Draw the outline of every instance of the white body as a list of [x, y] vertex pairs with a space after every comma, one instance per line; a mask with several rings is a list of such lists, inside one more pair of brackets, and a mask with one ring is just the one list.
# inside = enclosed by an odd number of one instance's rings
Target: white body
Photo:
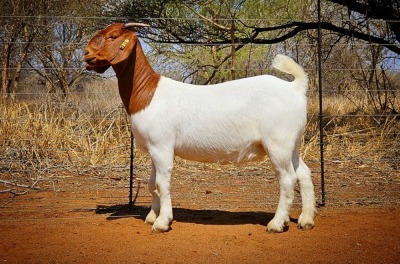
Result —
[[266, 153], [263, 146], [273, 142], [284, 140], [291, 144], [300, 136], [306, 123], [306, 112], [307, 100], [304, 94], [295, 88], [293, 83], [284, 81], [273, 76], [265, 75], [207, 86], [189, 85], [165, 77], [161, 78], [155, 94], [149, 106], [144, 110], [131, 116], [132, 127], [138, 147], [146, 151], [151, 151], [151, 145], [156, 143], [168, 148], [176, 155], [185, 159], [203, 162], [238, 163], [264, 157]]
[[153, 230], [158, 231], [168, 230], [172, 215], [172, 208], [170, 194], [170, 179], [174, 155], [190, 160], [205, 162], [230, 163], [238, 163], [263, 158], [268, 152], [275, 171], [279, 177], [280, 185], [280, 200], [275, 217], [268, 225], [268, 231], [281, 232], [289, 220], [289, 211], [293, 198], [294, 183], [299, 180], [303, 203], [303, 212], [299, 219], [299, 225], [303, 228], [312, 227], [315, 211], [314, 193], [309, 170], [299, 156], [298, 149], [306, 121], [307, 100], [306, 96], [307, 86], [307, 77], [302, 68], [291, 59], [279, 54], [274, 63], [274, 67], [294, 75], [296, 80], [290, 82], [268, 75], [236, 80], [214, 85], [203, 86], [181, 83], [165, 77], [161, 77], [151, 102], [147, 108], [130, 116], [133, 133], [138, 147], [150, 153], [153, 163], [153, 173], [148, 185], [153, 197], [152, 208], [145, 222], [154, 223]]

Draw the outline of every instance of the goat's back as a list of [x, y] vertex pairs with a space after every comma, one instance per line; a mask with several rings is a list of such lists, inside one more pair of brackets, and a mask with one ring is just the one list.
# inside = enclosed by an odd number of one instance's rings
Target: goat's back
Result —
[[[131, 117], [134, 132], [139, 145], [146, 149], [146, 139], [143, 135], [155, 141], [162, 141], [173, 144], [175, 154], [184, 158], [192, 160], [223, 163], [230, 162], [239, 162], [261, 158], [266, 155], [261, 142], [269, 135], [276, 135], [295, 139], [302, 131], [306, 122], [306, 97], [295, 89], [292, 82], [288, 82], [272, 76], [264, 75], [213, 85], [203, 86], [181, 83], [165, 77], [161, 78], [152, 101], [147, 108]], [[286, 131], [291, 135], [283, 135]]]

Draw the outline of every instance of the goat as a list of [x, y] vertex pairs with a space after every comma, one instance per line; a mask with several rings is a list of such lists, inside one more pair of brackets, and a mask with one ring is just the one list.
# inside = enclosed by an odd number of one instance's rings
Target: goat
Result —
[[171, 174], [175, 155], [185, 159], [202, 162], [231, 163], [239, 163], [261, 159], [268, 153], [273, 169], [279, 180], [280, 194], [278, 206], [274, 216], [267, 226], [268, 232], [282, 232], [290, 221], [289, 212], [294, 196], [294, 186], [298, 180], [301, 189], [302, 211], [298, 221], [298, 227], [304, 230], [314, 228], [315, 204], [314, 188], [309, 169], [300, 157], [299, 146], [306, 123], [308, 78], [302, 67], [285, 55], [277, 55], [273, 61], [273, 67], [294, 76], [294, 80], [290, 82], [268, 75], [247, 78], [211, 85], [195, 85], [179, 82], [160, 75], [153, 70], [146, 58], [133, 28], [149, 25], [137, 23], [115, 23], [96, 33], [84, 50], [84, 59], [87, 64], [87, 69], [103, 74], [111, 65], [118, 79], [119, 93], [131, 123], [131, 130], [135, 138], [137, 146], [150, 154], [152, 162], [152, 171], [148, 186], [152, 196], [152, 206], [144, 222], [151, 224], [154, 232], [168, 231], [173, 217], [170, 189]]

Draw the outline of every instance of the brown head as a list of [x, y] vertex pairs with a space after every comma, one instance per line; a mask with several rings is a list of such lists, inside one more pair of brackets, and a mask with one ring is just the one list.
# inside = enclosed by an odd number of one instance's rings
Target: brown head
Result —
[[84, 51], [84, 59], [87, 64], [87, 69], [95, 71], [99, 73], [104, 73], [111, 65], [117, 74], [119, 92], [123, 103], [128, 114], [133, 114], [142, 110], [150, 104], [156, 89], [160, 76], [152, 68], [148, 62], [142, 49], [139, 41], [132, 29], [136, 27], [144, 27], [149, 25], [138, 23], [129, 23], [125, 24], [119, 23], [115, 23], [98, 32], [89, 42]]
[[136, 27], [147, 27], [148, 25], [140, 23], [129, 23], [125, 24], [121, 23], [115, 23], [99, 31], [89, 42], [84, 51], [84, 59], [87, 64], [87, 70], [93, 70], [99, 73], [104, 73], [109, 67], [117, 64], [125, 60], [131, 53], [138, 41], [138, 40], [132, 29]]

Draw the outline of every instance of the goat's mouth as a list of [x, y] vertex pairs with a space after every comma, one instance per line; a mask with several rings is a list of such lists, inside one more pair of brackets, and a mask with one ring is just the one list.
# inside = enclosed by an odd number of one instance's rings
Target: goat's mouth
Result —
[[108, 64], [95, 64], [92, 62], [90, 62], [86, 61], [87, 64], [86, 69], [90, 71], [96, 71], [98, 73], [103, 73], [111, 66]]
[[96, 57], [85, 57], [84, 60], [86, 63], [87, 64], [86, 69], [90, 71], [95, 71], [99, 73], [104, 73], [110, 66], [110, 64], [99, 61]]
[[92, 67], [101, 66], [99, 62], [96, 57], [85, 57], [84, 60], [88, 66]]

